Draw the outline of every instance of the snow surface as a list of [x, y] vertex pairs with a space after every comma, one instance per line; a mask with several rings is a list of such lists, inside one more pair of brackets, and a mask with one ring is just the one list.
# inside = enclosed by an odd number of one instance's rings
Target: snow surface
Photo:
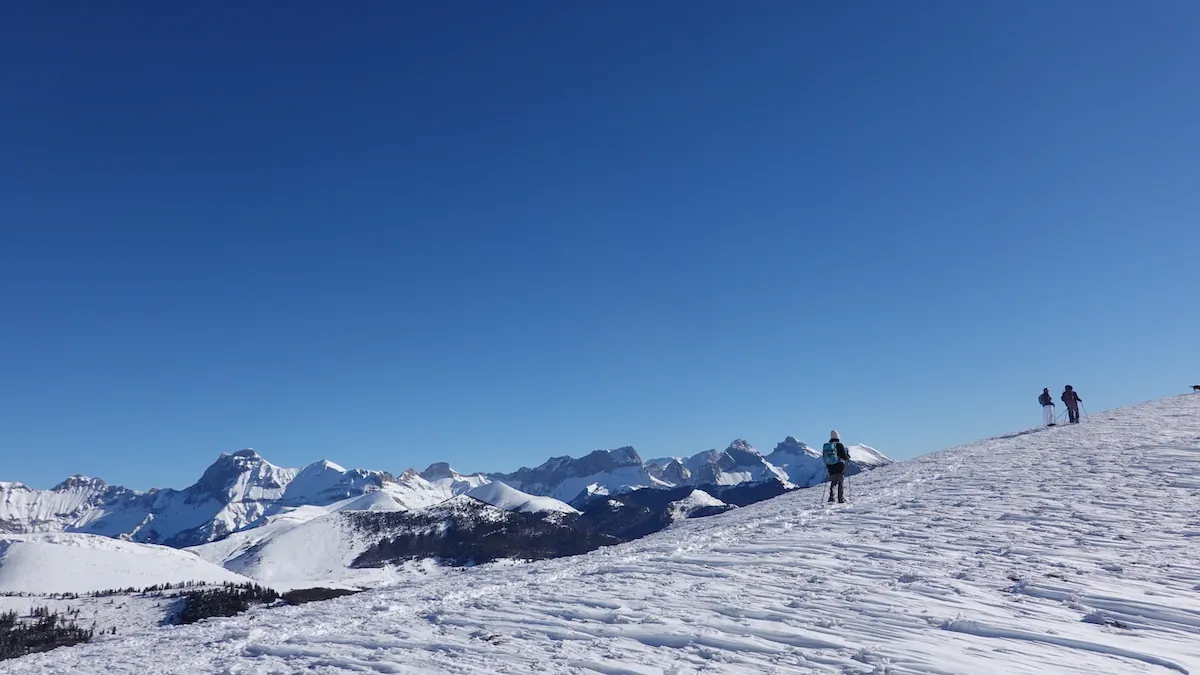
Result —
[[[40, 595], [24, 596], [0, 596], [0, 613], [11, 611], [17, 612], [18, 616], [27, 619], [35, 608], [45, 607], [64, 616], [73, 612], [78, 613], [68, 617], [80, 626], [90, 628], [95, 626], [98, 640], [110, 639], [108, 633], [115, 628], [119, 639], [130, 633], [157, 629], [176, 615], [181, 607], [180, 595], [186, 590], [175, 590], [157, 594], [120, 594], [95, 598], [85, 595], [68, 599]], [[0, 660], [0, 673], [5, 672], [5, 662]], [[187, 590], [197, 590], [203, 588], [199, 586]]]
[[849, 479], [852, 504], [827, 508], [822, 489], [801, 490], [714, 517], [681, 522], [656, 535], [582, 556], [532, 563], [481, 566], [322, 603], [272, 609], [6, 661], [1, 669], [16, 674], [218, 673], [244, 675], [305, 672], [438, 674], [531, 673], [686, 675], [695, 673], [1002, 674], [1092, 673], [1096, 675], [1200, 672], [1200, 396], [1187, 396], [1093, 416], [1088, 424], [1020, 432], [889, 466]]
[[233, 582], [246, 583], [251, 580], [210, 563], [191, 553], [163, 546], [136, 543], [87, 534], [53, 534], [0, 535], [0, 592], [29, 593], [79, 593], [132, 587], [139, 588], [169, 583], [178, 584], [191, 581], [213, 583]]
[[258, 582], [280, 590], [316, 586], [377, 586], [395, 581], [395, 573], [391, 568], [352, 570], [346, 567], [368, 546], [369, 541], [355, 534], [337, 514], [344, 511], [401, 511], [407, 509], [386, 489], [347, 499], [326, 507], [306, 506], [287, 511], [259, 526], [237, 532], [222, 540], [185, 549], [208, 561], [252, 578]]
[[499, 481], [482, 485], [467, 492], [468, 496], [504, 510], [528, 513], [541, 513], [545, 512], [564, 513], [579, 513], [576, 509], [561, 501], [548, 497], [540, 497], [528, 494], [515, 489]]

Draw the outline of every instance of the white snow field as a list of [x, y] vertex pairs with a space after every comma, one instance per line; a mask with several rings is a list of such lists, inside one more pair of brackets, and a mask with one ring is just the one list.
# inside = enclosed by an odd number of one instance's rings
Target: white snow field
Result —
[[0, 535], [0, 592], [23, 593], [80, 593], [132, 587], [141, 588], [163, 584], [178, 584], [188, 582], [225, 583], [248, 583], [252, 580], [213, 564], [192, 553], [163, 546], [130, 542], [95, 535], [74, 533], [48, 533], [23, 535]]
[[1200, 673], [1200, 396], [1183, 396], [1092, 416], [1085, 424], [1012, 434], [889, 466], [849, 480], [852, 504], [828, 508], [821, 488], [804, 490], [708, 518], [683, 521], [654, 536], [580, 556], [537, 563], [488, 565], [304, 606], [258, 609], [240, 617], [154, 630], [1, 663], [0, 671], [17, 674], [219, 673], [225, 675], [368, 673], [439, 674], [545, 673], [594, 674], [788, 673], [895, 674]]

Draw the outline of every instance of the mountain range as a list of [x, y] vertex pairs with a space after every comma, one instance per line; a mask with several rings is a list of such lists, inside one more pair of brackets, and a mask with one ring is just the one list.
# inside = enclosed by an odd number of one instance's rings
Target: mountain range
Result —
[[[713, 499], [732, 488], [782, 491], [823, 481], [825, 470], [817, 451], [789, 436], [765, 457], [745, 440], [737, 440], [724, 450], [711, 450], [691, 456], [644, 461], [632, 447], [595, 451], [581, 458], [555, 457], [538, 466], [509, 473], [460, 474], [445, 463], [434, 463], [421, 473], [410, 469], [397, 476], [385, 471], [347, 469], [325, 460], [297, 469], [277, 467], [251, 449], [222, 454], [193, 485], [181, 490], [161, 489], [140, 492], [76, 474], [49, 490], [37, 490], [16, 482], [0, 482], [0, 533], [82, 533], [182, 548], [222, 542], [234, 534], [266, 529], [234, 539], [222, 548], [237, 550], [244, 543], [339, 511], [417, 512], [462, 496], [505, 511], [568, 513], [593, 505], [597, 499], [646, 489], [667, 490], [689, 486], [704, 486]], [[892, 461], [871, 447], [849, 446], [853, 461], [848, 470], [851, 474]], [[746, 501], [730, 491], [729, 505]]]

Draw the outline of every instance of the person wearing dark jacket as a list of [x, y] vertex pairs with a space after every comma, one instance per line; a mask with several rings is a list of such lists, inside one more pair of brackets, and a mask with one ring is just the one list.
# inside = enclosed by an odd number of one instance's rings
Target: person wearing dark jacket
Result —
[[1080, 422], [1080, 405], [1082, 401], [1078, 394], [1071, 385], [1066, 385], [1065, 389], [1061, 396], [1061, 399], [1067, 407], [1069, 418], [1069, 423], [1074, 424]]
[[1043, 406], [1044, 426], [1055, 426], [1057, 416], [1055, 412], [1055, 405], [1048, 388], [1044, 388], [1042, 393], [1039, 397], [1038, 402]]
[[834, 490], [836, 486], [838, 504], [845, 502], [843, 489], [846, 464], [851, 459], [847, 449], [841, 442], [837, 430], [832, 430], [830, 441], [823, 445], [822, 456], [828, 472], [830, 485], [828, 502], [832, 503], [834, 499]]

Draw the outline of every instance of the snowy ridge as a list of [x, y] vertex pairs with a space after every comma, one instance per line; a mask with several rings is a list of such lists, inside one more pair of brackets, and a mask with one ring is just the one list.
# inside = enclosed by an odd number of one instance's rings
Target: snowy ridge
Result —
[[[97, 528], [103, 530], [103, 525], [97, 526], [97, 521], [104, 517], [115, 518], [133, 528], [144, 519], [145, 514], [137, 513], [121, 518], [123, 502], [138, 498], [138, 493], [121, 487], [109, 486], [101, 480], [74, 475], [51, 490], [36, 490], [17, 482], [0, 482], [0, 532], [49, 532], [60, 531], [68, 527], [75, 529]], [[101, 534], [111, 533], [104, 530]]]
[[[824, 480], [823, 467], [805, 455], [803, 463], [779, 464], [778, 451], [766, 459], [747, 442], [738, 439], [725, 450], [702, 452], [687, 459], [669, 458], [644, 463], [632, 447], [595, 451], [578, 459], [567, 456], [552, 458], [538, 467], [524, 468], [509, 474], [461, 474], [443, 462], [431, 464], [425, 471], [406, 470], [397, 477], [382, 471], [349, 470], [325, 459], [298, 469], [277, 467], [250, 448], [220, 455], [195, 484], [183, 490], [165, 489], [144, 493], [106, 484], [103, 480], [76, 475], [50, 490], [35, 490], [16, 482], [0, 482], [0, 533], [80, 532], [184, 548], [217, 541], [248, 529], [267, 526], [281, 518], [286, 523], [329, 513], [308, 508], [328, 506], [375, 492], [386, 492], [392, 499], [372, 498], [373, 508], [391, 509], [393, 501], [403, 509], [420, 510], [497, 481], [530, 495], [579, 506], [598, 496], [613, 495], [645, 488], [665, 489], [682, 486], [733, 486], [763, 482], [805, 486]], [[852, 446], [851, 452], [861, 459], [850, 472], [891, 462], [866, 446]]]
[[653, 477], [647, 470], [637, 452], [631, 446], [613, 450], [598, 450], [578, 459], [567, 456], [553, 458], [535, 468], [522, 468], [510, 474], [490, 474], [489, 479], [503, 482], [510, 486], [527, 493], [552, 497], [570, 503], [593, 495], [618, 493], [648, 487], [670, 487], [666, 483]]
[[154, 490], [144, 493], [105, 484], [103, 480], [73, 476], [51, 490], [34, 490], [18, 483], [0, 483], [0, 532], [79, 532], [115, 537], [124, 535], [135, 541], [182, 547], [218, 540], [247, 527], [263, 525], [282, 512], [302, 506], [327, 505], [378, 490], [389, 490], [394, 493], [412, 492], [411, 504], [422, 506], [444, 499], [450, 492], [426, 484], [414, 485], [397, 484], [387, 472], [348, 470], [324, 460], [298, 470], [274, 466], [250, 448], [233, 453], [222, 453], [195, 484], [183, 490]]
[[[148, 673], [170, 664], [173, 673], [372, 672], [433, 673], [886, 673], [899, 674], [1000, 673], [1007, 675], [1200, 673], [1200, 529], [1200, 396], [1186, 396], [1093, 416], [1091, 423], [987, 440], [850, 478], [852, 504], [830, 508], [819, 502], [819, 490], [802, 490], [714, 517], [680, 522], [657, 535], [579, 556], [520, 565], [484, 565], [441, 577], [417, 580], [325, 603], [252, 612], [247, 616], [60, 650], [4, 663], [13, 675]], [[1029, 456], [1053, 458], [1053, 472]]]
[[452, 469], [448, 463], [440, 462], [429, 465], [427, 469], [419, 474], [421, 478], [438, 489], [446, 490], [453, 494], [460, 494], [488, 483], [489, 479], [484, 474], [462, 474]]
[[707, 509], [724, 509], [729, 507], [725, 503], [702, 490], [697, 489], [691, 491], [688, 496], [680, 500], [670, 503], [669, 510], [671, 520], [676, 521], [688, 519]]
[[251, 580], [209, 563], [193, 554], [168, 547], [136, 543], [87, 534], [51, 533], [53, 534], [0, 535], [0, 592], [43, 593], [80, 593], [130, 587], [139, 588], [169, 583], [176, 584], [191, 582], [222, 583], [226, 582], [247, 583]]
[[497, 481], [482, 485], [469, 491], [466, 495], [495, 507], [508, 511], [516, 511], [526, 513], [580, 513], [576, 509], [565, 503], [549, 497], [537, 497], [514, 489], [502, 482]]
[[789, 483], [788, 475], [765, 458], [745, 440], [737, 439], [724, 451], [711, 450], [691, 457], [684, 464], [688, 471], [690, 485], [734, 485], [767, 481], [777, 481], [785, 484]]

